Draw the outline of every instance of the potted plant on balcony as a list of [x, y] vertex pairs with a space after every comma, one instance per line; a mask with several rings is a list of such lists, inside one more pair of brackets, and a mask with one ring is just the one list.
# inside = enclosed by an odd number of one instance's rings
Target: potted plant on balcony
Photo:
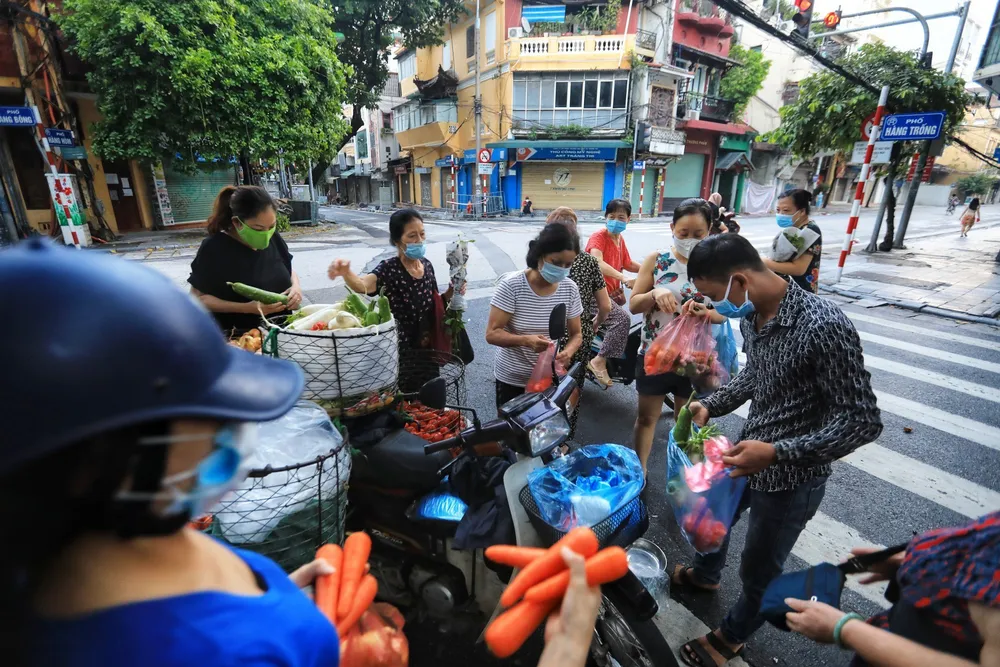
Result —
[[598, 27], [602, 34], [609, 35], [616, 34], [618, 29], [618, 20], [622, 4], [620, 0], [608, 0], [607, 4], [602, 8], [600, 14], [596, 17], [599, 25], [594, 27]]

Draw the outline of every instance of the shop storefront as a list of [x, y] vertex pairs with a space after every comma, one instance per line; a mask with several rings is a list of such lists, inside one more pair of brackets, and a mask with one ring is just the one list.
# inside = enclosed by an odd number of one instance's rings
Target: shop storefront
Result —
[[662, 194], [662, 211], [671, 211], [684, 199], [694, 197], [707, 198], [710, 193], [715, 157], [715, 146], [717, 134], [703, 131], [686, 130], [684, 155], [668, 166]]
[[535, 208], [543, 211], [566, 205], [578, 211], [602, 211], [606, 203], [621, 194], [624, 175], [623, 165], [617, 161], [618, 148], [625, 148], [625, 143], [613, 140], [582, 142], [581, 141], [509, 141], [487, 145], [492, 148], [505, 148], [509, 151], [506, 175], [502, 177], [505, 200], [509, 209], [516, 209], [525, 196], [529, 196]]
[[749, 156], [751, 145], [751, 139], [749, 135], [722, 135], [715, 167], [715, 173], [712, 191], [721, 193], [723, 206], [733, 211], [742, 212], [744, 195], [748, 173], [754, 171], [754, 166]]

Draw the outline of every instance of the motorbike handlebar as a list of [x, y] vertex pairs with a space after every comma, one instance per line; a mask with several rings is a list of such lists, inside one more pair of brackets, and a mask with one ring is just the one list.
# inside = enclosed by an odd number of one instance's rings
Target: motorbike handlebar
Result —
[[513, 427], [504, 419], [499, 419], [488, 422], [479, 429], [473, 427], [466, 429], [458, 436], [435, 443], [431, 443], [424, 446], [424, 454], [428, 455], [456, 447], [474, 447], [481, 444], [496, 441], [510, 436], [514, 431]]

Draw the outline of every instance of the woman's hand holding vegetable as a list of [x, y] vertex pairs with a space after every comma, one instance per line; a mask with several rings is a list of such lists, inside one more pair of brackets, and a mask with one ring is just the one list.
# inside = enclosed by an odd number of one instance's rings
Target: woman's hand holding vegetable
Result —
[[289, 308], [289, 305], [279, 302], [278, 303], [268, 304], [256, 301], [252, 301], [241, 305], [245, 308], [244, 312], [256, 314], [260, 312], [265, 315], [269, 315], [283, 311]]
[[317, 577], [325, 575], [332, 575], [335, 571], [334, 567], [326, 560], [322, 558], [318, 558], [289, 574], [289, 578], [298, 588], [303, 589], [313, 584]]
[[585, 559], [568, 548], [564, 548], [561, 553], [570, 571], [570, 582], [559, 612], [550, 617], [545, 630], [545, 645], [538, 667], [581, 667], [586, 664], [597, 615], [601, 600], [600, 588], [588, 586]]
[[672, 313], [677, 312], [678, 306], [676, 298], [672, 292], [664, 288], [654, 288], [651, 292], [655, 305], [661, 312], [668, 313]]
[[293, 279], [292, 286], [283, 292], [281, 293], [289, 297], [287, 305], [287, 309], [292, 310], [297, 310], [301, 305], [303, 296], [300, 285], [297, 280]]

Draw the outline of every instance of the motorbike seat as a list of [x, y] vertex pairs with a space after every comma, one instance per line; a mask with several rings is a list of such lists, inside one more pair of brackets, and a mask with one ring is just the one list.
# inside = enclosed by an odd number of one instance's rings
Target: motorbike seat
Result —
[[453, 459], [448, 450], [425, 456], [423, 448], [427, 441], [402, 429], [398, 429], [390, 433], [384, 438], [373, 445], [363, 450], [361, 457], [356, 457], [354, 473], [364, 479], [376, 482], [383, 488], [389, 488], [424, 491], [436, 488], [440, 482], [438, 471]]

